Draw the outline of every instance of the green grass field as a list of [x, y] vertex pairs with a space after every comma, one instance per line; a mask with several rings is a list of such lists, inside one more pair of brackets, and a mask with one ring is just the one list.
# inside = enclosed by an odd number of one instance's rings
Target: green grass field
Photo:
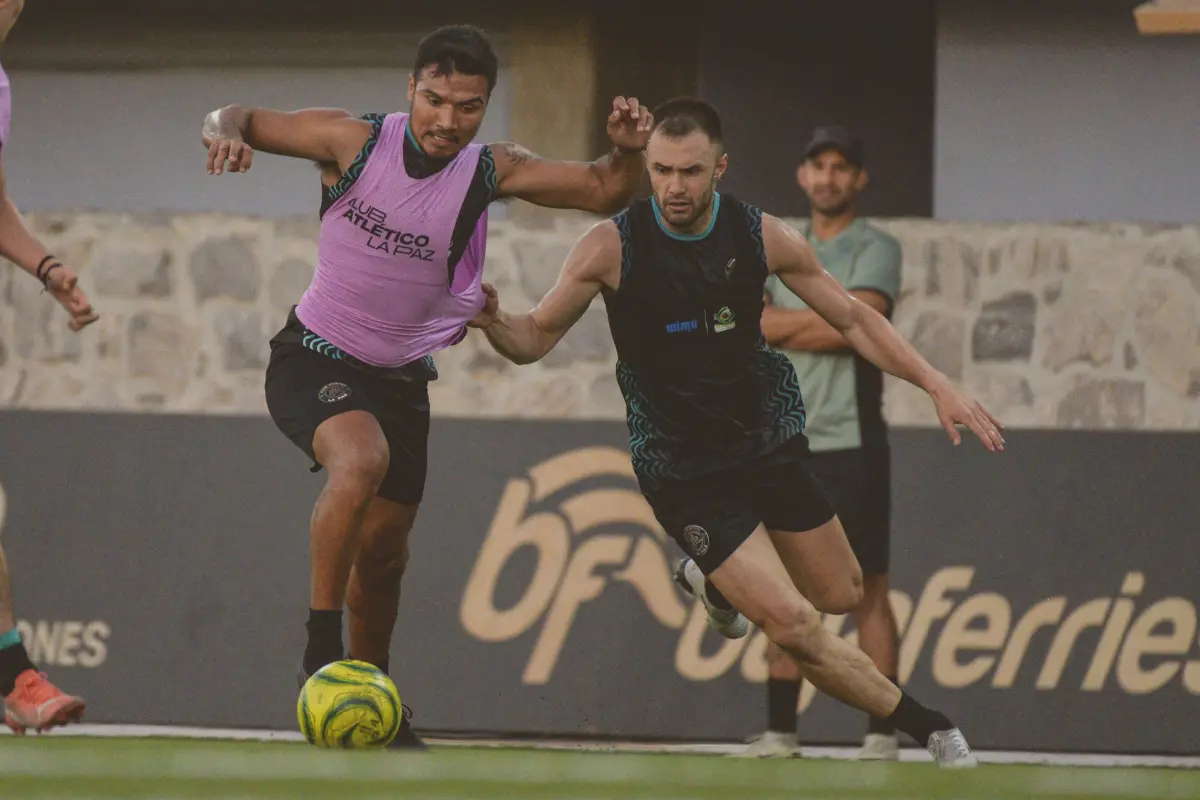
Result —
[[706, 755], [646, 755], [445, 747], [422, 753], [321, 751], [304, 744], [163, 739], [31, 738], [0, 738], [0, 796], [7, 800], [30, 798], [93, 798], [156, 799], [227, 798], [239, 800], [322, 798], [562, 798], [653, 798], [762, 800], [766, 798], [889, 798], [893, 800], [1048, 798], [1200, 798], [1200, 771], [1174, 769], [1054, 767], [986, 765], [968, 772], [940, 771], [927, 763], [867, 764], [831, 760], [751, 761]]

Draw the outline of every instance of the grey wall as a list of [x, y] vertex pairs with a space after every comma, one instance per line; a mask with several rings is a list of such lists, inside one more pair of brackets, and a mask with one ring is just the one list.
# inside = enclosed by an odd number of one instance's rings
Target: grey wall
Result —
[[873, 187], [862, 196], [861, 210], [866, 214], [888, 216], [929, 216], [932, 212], [934, 45], [934, 0], [906, 0], [902, 3], [879, 0], [849, 0], [835, 4], [820, 4], [807, 0], [742, 0], [734, 12], [726, 4], [707, 4], [699, 54], [699, 89], [701, 94], [722, 112], [731, 165], [723, 188], [778, 215], [806, 215], [807, 205], [793, 178], [806, 137], [813, 126], [835, 122], [857, 129], [866, 140]]
[[[4, 148], [4, 164], [11, 194], [23, 209], [65, 208], [128, 211], [163, 209], [175, 212], [214, 211], [265, 216], [315, 213], [319, 204], [319, 182], [315, 168], [304, 162], [261, 154], [249, 175], [209, 177], [204, 168], [205, 152], [199, 140], [200, 122], [209, 110], [233, 102], [286, 109], [319, 106], [344, 107], [356, 112], [406, 109], [407, 70], [358, 68], [348, 69], [264, 69], [258, 66], [224, 69], [181, 69], [140, 72], [67, 72], [13, 71], [14, 115], [11, 145]], [[507, 132], [508, 84], [503, 73], [481, 134], [481, 139], [503, 138]]]
[[1132, 0], [941, 0], [938, 10], [935, 215], [946, 220], [1112, 221], [1200, 221], [1200, 151], [1196, 146], [1200, 127], [1200, 36], [1140, 37], [1131, 17]]

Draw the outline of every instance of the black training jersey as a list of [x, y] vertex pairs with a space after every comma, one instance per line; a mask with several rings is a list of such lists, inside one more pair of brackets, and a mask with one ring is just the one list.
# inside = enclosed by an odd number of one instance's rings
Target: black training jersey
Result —
[[653, 200], [639, 201], [613, 219], [621, 235], [622, 264], [619, 288], [605, 293], [606, 309], [618, 355], [617, 378], [626, 403], [634, 468], [641, 480], [686, 479], [718, 472], [767, 453], [803, 430], [806, 415], [796, 374], [787, 357], [767, 347], [760, 326], [767, 267], [763, 243], [761, 211], [730, 196], [715, 195], [712, 223], [705, 233], [686, 236], [670, 232], [662, 222]]

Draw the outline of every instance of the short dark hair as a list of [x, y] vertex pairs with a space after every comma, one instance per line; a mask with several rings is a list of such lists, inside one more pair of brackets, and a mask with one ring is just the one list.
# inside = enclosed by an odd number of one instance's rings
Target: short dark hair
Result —
[[661, 130], [663, 134], [671, 138], [681, 138], [698, 130], [704, 132], [713, 143], [722, 144], [723, 139], [720, 116], [713, 106], [704, 101], [688, 97], [680, 97], [663, 102], [653, 110], [655, 132]]
[[455, 72], [465, 75], [481, 75], [487, 80], [489, 94], [497, 83], [498, 61], [490, 40], [482, 29], [469, 25], [453, 25], [440, 28], [429, 34], [419, 43], [414, 64], [414, 76], [419, 77], [426, 67], [434, 66], [433, 75], [448, 75]]

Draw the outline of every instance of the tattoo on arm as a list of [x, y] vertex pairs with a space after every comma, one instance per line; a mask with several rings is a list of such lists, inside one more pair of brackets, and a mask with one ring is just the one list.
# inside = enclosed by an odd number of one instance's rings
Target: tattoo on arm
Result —
[[531, 151], [519, 145], [512, 143], [503, 143], [502, 150], [511, 166], [520, 166], [534, 157]]

